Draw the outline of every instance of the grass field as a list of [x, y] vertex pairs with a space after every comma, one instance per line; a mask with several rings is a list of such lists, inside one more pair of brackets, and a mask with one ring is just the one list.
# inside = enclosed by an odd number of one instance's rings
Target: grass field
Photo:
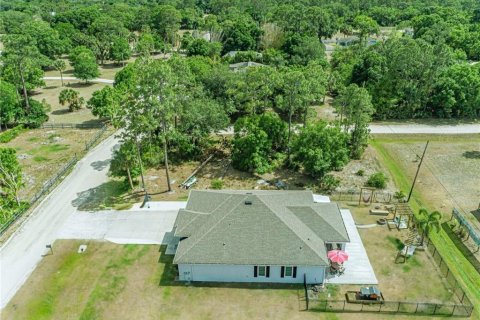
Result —
[[1, 147], [9, 147], [14, 148], [17, 152], [17, 157], [23, 172], [25, 185], [20, 192], [21, 199], [28, 199], [41, 189], [42, 185], [49, 179], [76, 154], [81, 155], [85, 150], [85, 142], [89, 141], [98, 131], [98, 129], [87, 130], [71, 129], [30, 129], [23, 132], [17, 137], [8, 143], [0, 144]]
[[[106, 319], [279, 319], [354, 320], [378, 320], [392, 317], [373, 314], [326, 314], [304, 311], [303, 287], [295, 286], [269, 287], [250, 285], [241, 286], [216, 284], [186, 285], [173, 282], [172, 257], [163, 255], [161, 247], [153, 245], [118, 245], [105, 242], [79, 241], [64, 241], [55, 242], [53, 248], [54, 254], [45, 256], [34, 272], [2, 312], [2, 319], [62, 319]], [[394, 316], [399, 320], [418, 320], [426, 317], [402, 316]], [[79, 244], [88, 244], [87, 252], [81, 254], [77, 253]]]
[[[396, 152], [392, 145], [397, 144], [405, 144], [406, 146], [423, 142], [429, 139], [434, 147], [438, 145], [434, 150], [440, 154], [455, 157], [455, 151], [458, 155], [459, 150], [455, 147], [449, 149], [450, 145], [464, 145], [462, 153], [473, 150], [471, 148], [478, 148], [479, 136], [420, 136], [377, 136], [370, 142], [377, 150], [381, 161], [393, 177], [396, 185], [402, 190], [409, 190], [417, 164], [405, 161], [405, 154]], [[440, 253], [457, 279], [461, 284], [474, 305], [480, 305], [480, 276], [472, 265], [465, 257], [463, 252], [454, 244], [445, 231], [441, 228], [440, 232], [432, 234], [431, 238]], [[427, 177], [435, 174], [428, 169], [423, 168], [419, 176], [420, 180], [412, 194], [411, 207], [416, 213], [422, 207], [432, 210], [437, 209], [444, 211], [448, 215], [448, 207], [443, 201], [439, 203], [438, 199], [442, 199], [442, 195], [437, 198], [434, 193], [441, 192], [441, 187], [438, 187], [438, 180], [443, 178]], [[452, 174], [462, 174], [454, 178], [449, 177], [448, 180], [463, 183], [463, 185], [478, 188], [478, 175], [464, 168], [455, 168], [462, 165], [463, 161], [456, 161], [448, 170], [452, 169]], [[464, 193], [467, 188], [462, 186], [459, 191]], [[480, 319], [480, 313], [477, 307], [476, 316]], [[427, 182], [432, 181], [433, 185]], [[446, 195], [444, 199], [449, 199]], [[478, 166], [473, 166], [478, 169]]]
[[[407, 238], [408, 234], [407, 230], [388, 229], [386, 225], [381, 226], [377, 226], [372, 228], [358, 229], [369, 258], [379, 282], [379, 288], [382, 292], [386, 300], [395, 301], [416, 301], [442, 303], [459, 303], [453, 293], [445, 285], [438, 272], [430, 255], [425, 251], [416, 251], [413, 257], [409, 258], [405, 263], [395, 263], [395, 259], [398, 251]], [[341, 205], [349, 208], [357, 224], [375, 224], [379, 217], [374, 215], [369, 214], [370, 207], [351, 205]]]
[[51, 107], [51, 110], [47, 113], [49, 117], [48, 123], [91, 123], [98, 122], [97, 118], [91, 113], [91, 110], [85, 107], [75, 112], [69, 112], [68, 106], [61, 106], [58, 100], [59, 93], [66, 88], [70, 88], [79, 92], [80, 92], [80, 97], [83, 97], [87, 102], [91, 97], [94, 91], [100, 90], [108, 84], [94, 83], [85, 84], [78, 81], [65, 81], [65, 86], [62, 88], [60, 80], [50, 80], [46, 82], [46, 86], [42, 88], [37, 88], [33, 93], [32, 98], [39, 101], [45, 100]]
[[[45, 100], [52, 107], [49, 113], [49, 122], [60, 123], [78, 123], [97, 122], [96, 117], [94, 117], [89, 109], [84, 108], [75, 112], [69, 112], [67, 106], [60, 105], [58, 100], [59, 94], [63, 89], [70, 88], [80, 92], [80, 96], [84, 98], [87, 102], [91, 97], [93, 92], [101, 89], [108, 84], [100, 83], [89, 83], [85, 84], [83, 81], [69, 80], [64, 80], [64, 87], [61, 86], [61, 80], [45, 80], [46, 86], [42, 88], [37, 88], [33, 93], [32, 97], [39, 101]], [[108, 79], [114, 79], [116, 73], [124, 67], [113, 63], [109, 63], [99, 67], [100, 74], [99, 78]], [[64, 77], [73, 77], [73, 69], [66, 58], [65, 60], [67, 67], [63, 74]], [[45, 72], [45, 77], [60, 77], [60, 73], [55, 70], [50, 70]]]
[[[103, 65], [99, 65], [99, 70], [100, 74], [98, 78], [105, 79], [109, 79], [113, 80], [115, 76], [116, 72], [117, 72], [123, 68], [123, 66], [122, 65], [118, 65], [114, 63], [107, 63]], [[66, 77], [73, 77], [73, 68], [70, 64], [68, 59], [64, 59], [64, 60], [66, 64], [66, 70], [62, 73]], [[50, 70], [45, 72], [45, 76], [48, 77], [60, 77], [60, 73], [56, 70]], [[134, 61], [134, 59], [133, 58], [128, 61], [130, 62]]]

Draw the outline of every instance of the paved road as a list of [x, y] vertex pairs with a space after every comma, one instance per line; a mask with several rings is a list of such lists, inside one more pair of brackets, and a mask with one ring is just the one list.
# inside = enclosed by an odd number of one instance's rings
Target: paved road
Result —
[[[102, 83], [109, 84], [113, 84], [114, 82], [114, 80], [108, 79], [103, 79], [98, 78], [94, 79], [88, 81], [90, 82]], [[61, 77], [43, 77], [43, 80], [49, 81], [50, 80], [61, 80]], [[73, 81], [71, 80], [79, 81], [83, 81], [83, 80], [73, 77], [63, 77], [63, 81], [68, 80]]]
[[56, 239], [58, 232], [70, 215], [77, 210], [71, 202], [78, 203], [82, 200], [78, 196], [79, 192], [90, 190], [108, 181], [107, 173], [109, 160], [112, 156], [112, 152], [119, 142], [112, 135], [95, 148], [77, 164], [73, 171], [34, 211], [26, 222], [0, 249], [0, 308], [4, 307], [27, 278], [47, 251], [45, 247]]
[[[377, 123], [371, 123], [369, 127], [372, 134], [473, 134], [480, 133], [480, 124], [459, 124], [443, 125], [421, 124], [399, 124]], [[233, 125], [223, 130], [219, 131], [219, 135], [234, 135]], [[301, 126], [297, 125], [294, 130], [298, 130]]]
[[371, 133], [376, 134], [469, 134], [480, 133], [480, 124], [459, 124], [443, 125], [421, 124], [381, 124], [372, 123], [370, 126]]

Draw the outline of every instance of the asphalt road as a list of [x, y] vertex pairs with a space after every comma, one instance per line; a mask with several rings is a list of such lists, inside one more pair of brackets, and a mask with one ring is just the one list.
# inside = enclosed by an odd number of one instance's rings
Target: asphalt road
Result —
[[471, 134], [480, 133], [480, 124], [445, 124], [440, 125], [424, 124], [380, 124], [372, 123], [369, 126], [372, 134]]
[[[402, 124], [372, 123], [369, 126], [371, 134], [475, 134], [480, 133], [480, 123], [476, 124], [444, 124], [440, 125], [424, 124]], [[234, 135], [233, 125], [217, 133], [221, 135]], [[298, 130], [302, 126], [298, 125], [293, 130]]]
[[[114, 82], [114, 80], [108, 79], [103, 79], [98, 78], [94, 79], [88, 81], [90, 82], [101, 83], [109, 84], [113, 84]], [[43, 80], [47, 80], [45, 81], [52, 80], [61, 80], [61, 77], [43, 77]], [[64, 82], [65, 81], [69, 80], [72, 81], [72, 80], [83, 81], [83, 80], [73, 77], [63, 77]]]
[[72, 203], [79, 203], [78, 194], [96, 187], [108, 181], [107, 173], [109, 160], [112, 156], [112, 152], [118, 143], [117, 139], [112, 135], [96, 147], [81, 160], [77, 164], [70, 175], [35, 209], [27, 220], [16, 232], [0, 249], [0, 308], [4, 307], [35, 268], [41, 259], [43, 254], [47, 253], [46, 245], [51, 243], [57, 238], [57, 234], [68, 218], [76, 209]]

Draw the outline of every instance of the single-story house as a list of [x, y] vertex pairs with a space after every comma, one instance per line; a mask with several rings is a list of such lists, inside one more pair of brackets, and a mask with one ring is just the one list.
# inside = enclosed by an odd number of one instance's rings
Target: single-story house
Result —
[[178, 280], [183, 281], [299, 283], [306, 279], [306, 283], [323, 283], [326, 271], [330, 265], [327, 255], [327, 250], [344, 249], [349, 239], [339, 207], [334, 203], [315, 203], [311, 191], [277, 191], [255, 190], [248, 191], [230, 190], [213, 191], [207, 190], [191, 190], [185, 209], [180, 209], [174, 225], [173, 234], [177, 244], [173, 263], [178, 266]]

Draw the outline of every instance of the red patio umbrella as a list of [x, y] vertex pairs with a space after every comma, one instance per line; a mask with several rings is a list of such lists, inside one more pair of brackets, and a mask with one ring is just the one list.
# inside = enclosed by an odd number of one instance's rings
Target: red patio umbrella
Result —
[[348, 260], [348, 255], [345, 251], [339, 250], [332, 250], [327, 253], [327, 257], [333, 262], [340, 263], [340, 264]]

